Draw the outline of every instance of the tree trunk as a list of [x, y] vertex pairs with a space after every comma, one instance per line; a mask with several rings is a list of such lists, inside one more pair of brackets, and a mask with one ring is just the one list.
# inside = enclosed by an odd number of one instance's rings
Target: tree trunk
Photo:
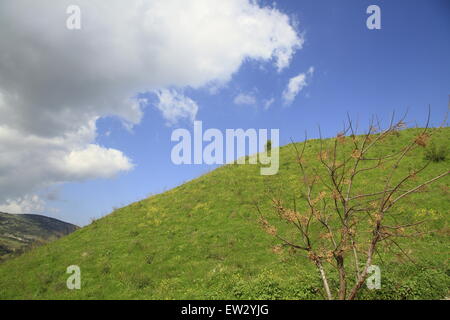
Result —
[[346, 289], [347, 291], [346, 284], [346, 276], [344, 266], [344, 259], [342, 255], [337, 255], [336, 258], [339, 274], [339, 299], [341, 300], [345, 300], [346, 298]]
[[320, 272], [323, 283], [324, 288], [326, 292], [328, 300], [333, 300], [333, 299], [329, 286], [326, 276], [325, 272], [322, 265], [320, 261], [316, 261], [316, 264]]
[[[375, 236], [369, 248], [368, 253], [368, 257], [364, 268], [362, 272], [359, 276], [359, 278], [357, 282], [351, 291], [348, 299], [350, 300], [354, 300], [359, 290], [365, 282], [368, 270], [372, 262], [372, 258], [375, 248], [376, 244], [378, 240], [378, 236]], [[377, 231], [375, 232], [378, 232], [378, 228]]]

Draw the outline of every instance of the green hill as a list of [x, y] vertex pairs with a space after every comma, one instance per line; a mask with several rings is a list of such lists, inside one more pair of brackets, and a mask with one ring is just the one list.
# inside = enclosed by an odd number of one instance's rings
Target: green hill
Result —
[[0, 212], [0, 261], [5, 260], [10, 257], [18, 254], [34, 246], [55, 240], [76, 230], [78, 227], [72, 224], [68, 223], [52, 218], [40, 215], [26, 214], [9, 214]]
[[[294, 150], [290, 145], [280, 148], [280, 172], [273, 176], [261, 176], [257, 165], [226, 165], [174, 189], [124, 207], [61, 239], [35, 249], [0, 265], [0, 299], [216, 299], [220, 298], [239, 299], [322, 299], [320, 279], [315, 269], [303, 255], [287, 251], [276, 253], [272, 249], [278, 242], [262, 231], [257, 222], [258, 216], [254, 206], [255, 201], [268, 211], [270, 203], [266, 196], [266, 190], [283, 190], [282, 195], [288, 199], [297, 192], [300, 181]], [[448, 268], [449, 240], [448, 222], [450, 202], [448, 176], [429, 187], [428, 191], [415, 194], [399, 204], [396, 210], [406, 210], [415, 215], [428, 214], [427, 234], [403, 242], [414, 262], [410, 262], [397, 251], [380, 251], [374, 261], [382, 269], [382, 289], [375, 292], [364, 290], [359, 298], [408, 299], [438, 299], [447, 296], [450, 283], [450, 272]], [[66, 268], [70, 265], [77, 265], [81, 267], [82, 290], [67, 290], [66, 285]], [[409, 129], [389, 138], [387, 148], [394, 151], [415, 137], [418, 129]], [[425, 163], [425, 149], [419, 147], [398, 171], [403, 174], [412, 168]], [[382, 176], [369, 175], [360, 178], [356, 187], [368, 191], [383, 182]], [[433, 162], [422, 176], [423, 180], [449, 169], [449, 157], [445, 161]], [[448, 147], [450, 128], [434, 130], [433, 142]], [[313, 166], [317, 163], [318, 141], [311, 140], [305, 156]]]

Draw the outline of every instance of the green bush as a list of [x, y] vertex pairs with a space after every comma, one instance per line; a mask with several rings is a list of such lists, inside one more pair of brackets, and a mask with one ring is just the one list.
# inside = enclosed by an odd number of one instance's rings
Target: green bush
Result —
[[429, 146], [425, 149], [425, 158], [430, 161], [437, 162], [445, 161], [447, 154], [448, 151], [445, 145], [441, 144], [443, 145], [438, 146], [433, 142], [431, 142]]
[[270, 152], [272, 148], [272, 142], [271, 140], [267, 140], [265, 147], [266, 152]]
[[408, 268], [403, 268], [403, 274], [411, 275], [400, 280], [399, 274], [388, 272], [382, 275], [380, 290], [370, 290], [365, 287], [362, 289], [359, 295], [358, 299], [381, 300], [432, 300], [445, 298], [450, 287], [450, 277], [444, 272], [440, 270], [431, 269], [424, 267], [415, 266]]
[[[321, 284], [319, 278], [313, 275], [302, 272], [294, 276], [287, 279], [283, 277], [277, 276], [275, 271], [266, 270], [252, 278], [245, 278], [239, 275], [235, 275], [231, 276], [232, 282], [227, 275], [228, 283], [222, 282], [222, 285], [217, 285], [209, 289], [209, 293], [206, 298], [209, 299], [233, 299], [256, 300], [310, 300], [323, 298], [320, 292]], [[220, 281], [217, 277], [215, 281]]]

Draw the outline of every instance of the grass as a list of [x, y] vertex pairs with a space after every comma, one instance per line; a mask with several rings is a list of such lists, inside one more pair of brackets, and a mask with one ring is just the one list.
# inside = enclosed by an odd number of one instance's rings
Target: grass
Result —
[[[261, 176], [257, 165], [227, 165], [171, 190], [116, 210], [109, 215], [61, 239], [33, 250], [0, 265], [0, 299], [322, 299], [320, 280], [313, 266], [302, 255], [288, 251], [276, 254], [271, 250], [278, 242], [261, 230], [257, 222], [258, 216], [252, 202], [256, 201], [267, 210], [270, 204], [264, 193], [268, 190], [283, 190], [283, 195], [293, 195], [298, 190], [299, 176], [293, 148], [287, 146], [280, 148], [280, 172], [274, 176]], [[447, 177], [428, 188], [428, 192], [418, 193], [399, 204], [398, 210], [406, 210], [413, 215], [428, 215], [427, 235], [404, 243], [416, 263], [407, 262], [397, 252], [382, 252], [374, 261], [382, 270], [382, 290], [375, 292], [364, 290], [358, 298], [379, 299], [439, 299], [448, 295], [450, 273], [447, 265], [449, 250], [449, 178]], [[66, 288], [66, 268], [70, 265], [77, 265], [81, 267], [82, 289], [71, 291]], [[409, 128], [392, 137], [385, 148], [394, 150], [413, 139], [418, 131]], [[418, 167], [426, 161], [426, 149], [420, 149], [405, 161], [399, 172], [404, 174], [412, 167]], [[368, 175], [357, 181], [357, 187], [369, 191], [382, 183], [382, 176]], [[425, 179], [449, 169], [449, 159], [432, 163], [421, 178]], [[434, 130], [433, 141], [436, 145], [449, 145], [450, 129]], [[312, 165], [316, 162], [319, 144], [312, 140], [305, 154]]]

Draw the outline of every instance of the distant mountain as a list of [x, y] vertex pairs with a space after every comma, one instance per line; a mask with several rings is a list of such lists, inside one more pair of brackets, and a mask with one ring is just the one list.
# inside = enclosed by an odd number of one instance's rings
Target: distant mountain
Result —
[[31, 247], [37, 245], [51, 241], [71, 233], [80, 227], [52, 218], [40, 215], [26, 214], [10, 214], [0, 212], [0, 261], [4, 260], [14, 255], [18, 254]]

